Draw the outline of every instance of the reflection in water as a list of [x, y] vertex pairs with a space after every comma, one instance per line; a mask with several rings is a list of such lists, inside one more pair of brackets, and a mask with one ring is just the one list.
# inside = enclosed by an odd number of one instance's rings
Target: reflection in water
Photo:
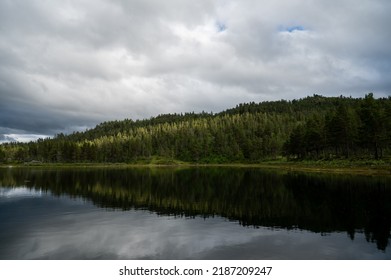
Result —
[[[381, 178], [291, 173], [274, 173], [256, 169], [206, 168], [174, 169], [169, 168], [149, 169], [75, 169], [53, 170], [27, 169], [0, 169], [0, 218], [0, 258], [31, 259], [35, 258], [126, 259], [142, 258], [185, 259], [191, 258], [202, 259], [214, 258], [251, 259], [263, 258], [276, 259], [352, 259], [391, 258], [387, 249], [390, 238], [391, 212], [391, 189], [390, 178]], [[376, 243], [377, 251], [371, 243]], [[238, 227], [238, 223], [245, 227]]]
[[16, 188], [0, 188], [0, 199], [6, 199], [8, 200], [13, 199], [17, 199], [27, 197], [33, 197], [38, 196], [38, 197], [42, 196], [42, 191], [38, 190], [38, 191], [31, 190], [31, 188], [23, 187], [20, 187]]

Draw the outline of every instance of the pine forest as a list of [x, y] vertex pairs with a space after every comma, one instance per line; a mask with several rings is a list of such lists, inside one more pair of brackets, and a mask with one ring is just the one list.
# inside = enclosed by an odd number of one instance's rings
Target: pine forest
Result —
[[391, 97], [377, 99], [370, 93], [363, 98], [312, 96], [297, 100], [288, 101], [284, 100], [255, 103], [245, 103], [219, 113], [204, 113], [166, 114], [147, 119], [134, 121], [130, 119], [103, 122], [92, 129], [67, 135], [59, 134], [51, 138], [41, 139], [27, 143], [14, 142], [0, 144], [0, 163], [44, 162], [49, 163], [132, 163], [149, 162], [153, 159], [163, 159], [167, 162], [182, 161], [192, 163], [252, 163], [280, 159], [295, 161], [305, 160], [360, 159], [390, 160], [391, 154]]

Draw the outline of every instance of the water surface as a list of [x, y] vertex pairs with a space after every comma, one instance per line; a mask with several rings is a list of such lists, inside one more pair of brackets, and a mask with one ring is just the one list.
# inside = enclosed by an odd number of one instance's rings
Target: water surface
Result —
[[386, 177], [344, 176], [265, 171], [260, 169], [234, 168], [198, 168], [176, 169], [172, 168], [94, 169], [34, 169], [15, 168], [0, 170], [0, 259], [391, 259], [389, 244], [391, 224], [391, 179]]

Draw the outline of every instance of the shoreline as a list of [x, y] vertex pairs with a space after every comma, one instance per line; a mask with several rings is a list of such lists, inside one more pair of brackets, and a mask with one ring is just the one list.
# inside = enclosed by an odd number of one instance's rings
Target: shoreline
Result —
[[186, 162], [164, 163], [43, 163], [25, 164], [21, 163], [11, 164], [0, 164], [0, 168], [47, 168], [51, 169], [70, 168], [182, 168], [205, 167], [220, 167], [243, 168], [257, 168], [284, 171], [300, 172], [323, 173], [344, 174], [378, 176], [391, 176], [391, 164], [384, 162], [374, 162], [358, 161], [354, 162], [348, 161], [305, 161], [301, 162], [279, 161], [264, 161], [266, 162], [252, 163], [190, 163]]

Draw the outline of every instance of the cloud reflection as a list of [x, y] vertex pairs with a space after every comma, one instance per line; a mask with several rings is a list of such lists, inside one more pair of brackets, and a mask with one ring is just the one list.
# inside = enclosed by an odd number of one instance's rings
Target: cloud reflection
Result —
[[171, 216], [159, 216], [146, 210], [116, 211], [109, 211], [92, 207], [79, 201], [70, 201], [65, 198], [54, 200], [42, 197], [45, 207], [35, 210], [27, 211], [16, 217], [18, 229], [14, 233], [13, 240], [5, 244], [0, 245], [0, 258], [13, 259], [309, 259], [352, 259], [363, 256], [357, 254], [357, 250], [368, 258], [391, 258], [389, 253], [374, 252], [375, 248], [365, 241], [362, 234], [355, 239], [363, 239], [347, 244], [347, 234], [337, 233], [325, 237], [318, 234], [302, 231], [273, 230], [266, 228], [243, 227], [234, 222], [230, 222], [222, 218], [178, 218]]
[[26, 187], [19, 187], [15, 188], [0, 188], [0, 198], [15, 199], [19, 198], [32, 197], [41, 197], [42, 195], [42, 191], [40, 190], [33, 190]]

